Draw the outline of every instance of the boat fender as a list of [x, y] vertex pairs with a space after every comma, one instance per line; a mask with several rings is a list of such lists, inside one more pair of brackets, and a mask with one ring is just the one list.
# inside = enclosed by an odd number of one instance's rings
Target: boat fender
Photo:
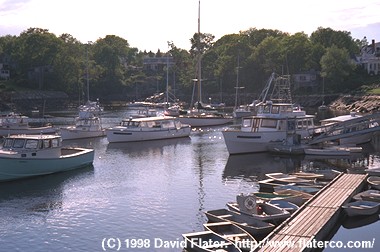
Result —
[[249, 196], [245, 199], [244, 204], [244, 205], [247, 209], [251, 210], [255, 209], [256, 205], [256, 201], [254, 197]]

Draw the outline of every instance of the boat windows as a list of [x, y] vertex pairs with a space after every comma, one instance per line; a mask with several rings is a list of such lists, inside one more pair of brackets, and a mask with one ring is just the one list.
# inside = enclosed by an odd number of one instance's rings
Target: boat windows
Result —
[[272, 128], [276, 128], [277, 124], [277, 120], [267, 119], [263, 119], [261, 123], [261, 127]]
[[48, 140], [43, 140], [43, 144], [44, 148], [51, 148], [51, 140], [47, 139]]
[[25, 148], [28, 149], [37, 149], [37, 147], [41, 148], [42, 147], [40, 143], [39, 145], [39, 141], [35, 139], [30, 139], [26, 140]]
[[243, 119], [242, 123], [242, 127], [251, 127], [251, 121], [253, 120], [249, 119]]
[[279, 114], [280, 110], [280, 107], [278, 106], [272, 106], [272, 110], [271, 113], [274, 114]]
[[60, 146], [60, 139], [54, 139], [50, 140], [52, 141], [52, 147], [56, 147]]
[[15, 139], [13, 144], [13, 148], [23, 148], [25, 141], [24, 139]]
[[5, 148], [11, 148], [13, 144], [14, 139], [10, 138], [9, 138], [5, 140], [3, 146]]

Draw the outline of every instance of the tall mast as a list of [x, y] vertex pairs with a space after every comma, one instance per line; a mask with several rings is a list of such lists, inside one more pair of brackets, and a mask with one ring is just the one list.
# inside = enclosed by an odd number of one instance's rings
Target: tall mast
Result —
[[201, 40], [200, 33], [200, 0], [199, 0], [198, 15], [198, 39], [197, 44], [198, 42], [198, 52], [197, 67], [198, 67], [197, 71], [197, 75], [198, 93], [198, 101], [200, 104], [201, 100], [201, 95], [202, 97], [201, 88], [201, 56], [200, 47], [201, 43], [200, 38]]
[[90, 101], [89, 96], [89, 70], [88, 67], [89, 69], [88, 65], [89, 63], [88, 60], [89, 62], [88, 55], [88, 51], [89, 43], [86, 47], [86, 75], [87, 91], [87, 102], [89, 102]]

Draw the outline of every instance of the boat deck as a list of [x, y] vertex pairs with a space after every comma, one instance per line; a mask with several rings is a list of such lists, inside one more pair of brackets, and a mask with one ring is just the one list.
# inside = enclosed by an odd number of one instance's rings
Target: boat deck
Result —
[[357, 193], [361, 190], [365, 183], [367, 175], [359, 174], [341, 174], [330, 183], [307, 202], [294, 214], [277, 228], [263, 240], [261, 248], [256, 249], [255, 251], [310, 251], [317, 249], [311, 245], [317, 241], [323, 241], [334, 228], [341, 212], [341, 206], [349, 201]]

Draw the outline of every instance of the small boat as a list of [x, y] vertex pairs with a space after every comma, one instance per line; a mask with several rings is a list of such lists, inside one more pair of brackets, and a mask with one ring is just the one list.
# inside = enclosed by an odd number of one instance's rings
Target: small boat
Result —
[[365, 169], [365, 172], [370, 176], [380, 176], [380, 168], [373, 168], [369, 169]]
[[[310, 194], [314, 194], [318, 192], [322, 187], [317, 185], [313, 186], [309, 186], [293, 185], [280, 185], [275, 187], [274, 188], [274, 192], [280, 192], [289, 189], [297, 191], [304, 192]], [[285, 192], [284, 192], [285, 194], [287, 193]]]
[[2, 136], [22, 134], [54, 134], [59, 130], [50, 125], [48, 125], [40, 127], [34, 127], [30, 126], [28, 122], [27, 123], [28, 118], [19, 114], [15, 113], [10, 113], [0, 114], [0, 137]]
[[228, 202], [227, 205], [228, 209], [237, 212], [248, 215], [249, 216], [263, 221], [275, 223], [277, 224], [288, 218], [290, 216], [289, 212], [269, 203], [261, 201], [257, 201], [256, 197], [253, 195], [245, 195], [241, 194], [236, 196], [237, 202]]
[[259, 192], [251, 193], [251, 195], [253, 195], [258, 199], [263, 201], [268, 202], [272, 200], [283, 200], [289, 202], [291, 202], [300, 206], [303, 202], [302, 196], [301, 198], [300, 195], [290, 194], [281, 194], [269, 193]]
[[380, 190], [380, 176], [371, 176], [367, 178], [367, 182], [370, 184], [371, 188], [378, 190]]
[[284, 200], [270, 200], [269, 203], [276, 206], [281, 208], [287, 211], [292, 214], [293, 213], [300, 208], [299, 207], [299, 206], [291, 202]]
[[320, 174], [308, 172], [294, 172], [296, 173], [292, 173], [288, 174], [291, 176], [295, 176], [299, 178], [304, 179], [311, 180], [319, 178], [323, 178], [325, 176], [322, 174]]
[[66, 127], [60, 128], [60, 134], [63, 140], [78, 139], [87, 138], [100, 137], [105, 136], [105, 130], [102, 126], [100, 116], [102, 109], [98, 102], [92, 102], [88, 101], [86, 104], [79, 107], [79, 115], [75, 119], [75, 125], [70, 126]]
[[206, 231], [211, 231], [221, 236], [227, 240], [231, 241], [236, 246], [243, 251], [253, 251], [256, 246], [258, 243], [254, 237], [249, 233], [248, 232], [237, 225], [228, 221], [224, 222], [220, 222], [210, 223], [203, 224], [205, 228]]
[[270, 233], [275, 227], [272, 223], [266, 222], [253, 218], [248, 215], [243, 214], [227, 209], [221, 209], [206, 211], [205, 214], [209, 222], [213, 223], [214, 222], [225, 222], [227, 221], [239, 226], [250, 234], [254, 236], [264, 236]]
[[292, 175], [281, 173], [269, 173], [264, 175], [268, 176], [266, 177], [279, 181], [289, 183], [309, 183], [313, 180], [300, 178], [294, 175]]
[[207, 252], [215, 251], [232, 252], [241, 252], [242, 250], [235, 246], [232, 242], [217, 234], [211, 231], [201, 231], [199, 232], [195, 232], [183, 234], [182, 235], [185, 241], [185, 247], [186, 251]]
[[34, 176], [50, 174], [60, 172], [67, 171], [92, 164], [94, 157], [94, 149], [76, 148], [63, 148], [61, 136], [57, 135], [13, 135], [5, 138], [1, 149], [0, 150], [0, 181], [7, 181], [26, 178]]
[[[303, 204], [307, 201], [313, 197], [313, 195], [309, 193], [301, 191], [290, 189], [286, 189], [284, 190], [277, 190], [273, 193], [280, 195], [284, 194], [286, 195], [293, 194], [291, 195], [296, 195], [302, 199], [302, 203], [299, 206]], [[294, 203], [298, 205], [298, 204], [294, 202], [291, 203]]]
[[111, 127], [106, 129], [107, 140], [111, 143], [119, 142], [123, 142], [144, 141], [151, 140], [168, 139], [184, 137], [189, 137], [191, 132], [191, 125], [183, 124], [177, 118], [168, 116], [157, 116], [155, 117], [137, 118], [133, 118], [123, 119], [120, 126]]
[[361, 192], [353, 196], [353, 199], [357, 201], [363, 200], [366, 201], [380, 202], [380, 190], [367, 190], [362, 192]]
[[368, 201], [355, 201], [346, 204], [342, 206], [347, 215], [351, 217], [354, 216], [370, 215], [374, 214], [378, 212], [380, 207], [380, 203], [376, 202]]
[[319, 148], [305, 148], [304, 152], [305, 152], [306, 155], [316, 155], [335, 156], [343, 156], [350, 155], [354, 153], [361, 153], [362, 151], [362, 147], [352, 146], [329, 146], [331, 147]]

